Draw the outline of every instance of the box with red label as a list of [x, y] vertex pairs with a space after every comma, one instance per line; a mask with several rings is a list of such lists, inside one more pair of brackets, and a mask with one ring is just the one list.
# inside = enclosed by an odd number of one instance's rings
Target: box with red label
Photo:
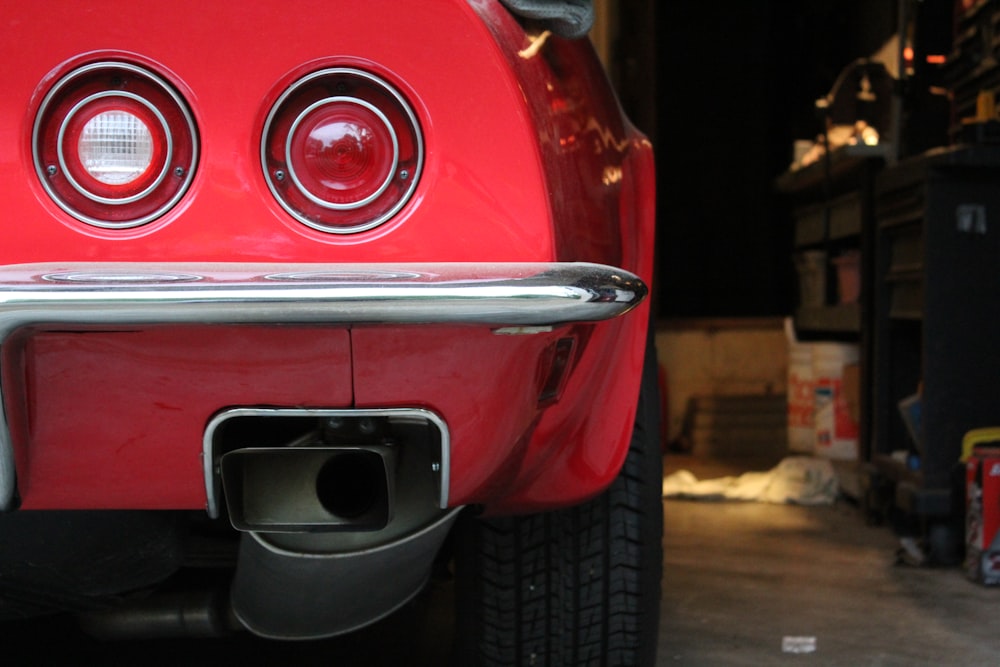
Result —
[[970, 452], [966, 462], [966, 552], [965, 567], [967, 575], [971, 580], [988, 585], [1000, 584], [1000, 447], [981, 448], [977, 447]]

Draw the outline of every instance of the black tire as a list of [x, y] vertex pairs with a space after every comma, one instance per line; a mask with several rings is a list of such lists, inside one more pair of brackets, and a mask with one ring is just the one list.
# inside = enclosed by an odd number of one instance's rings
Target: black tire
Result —
[[659, 443], [659, 396], [656, 357], [651, 345], [646, 360], [633, 436], [623, 469], [610, 488], [593, 500], [573, 508], [533, 515], [484, 520], [469, 518], [460, 526], [456, 556], [457, 625], [455, 666], [510, 667], [517, 665], [559, 667], [588, 665], [654, 667], [656, 659], [662, 567], [662, 464]]

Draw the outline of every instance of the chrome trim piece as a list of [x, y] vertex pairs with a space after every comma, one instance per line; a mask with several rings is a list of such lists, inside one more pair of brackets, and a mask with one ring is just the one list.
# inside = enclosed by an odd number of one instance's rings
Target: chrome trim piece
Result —
[[529, 335], [535, 335], [543, 333], [548, 333], [553, 330], [553, 326], [514, 326], [510, 327], [502, 327], [494, 329], [493, 332], [496, 335], [514, 336]]
[[[352, 265], [250, 264], [90, 264], [0, 266], [0, 352], [13, 332], [30, 327], [78, 328], [180, 324], [326, 324], [343, 326], [361, 324], [469, 324], [493, 327], [544, 326], [611, 319], [632, 309], [643, 300], [648, 290], [639, 277], [615, 267], [585, 263], [469, 263]], [[14, 456], [6, 414], [7, 406], [0, 388], [0, 511], [13, 507], [16, 486]], [[296, 280], [275, 280], [273, 277], [294, 275]]]
[[152, 273], [143, 272], [135, 273], [119, 271], [98, 272], [87, 271], [83, 272], [65, 272], [43, 275], [42, 280], [57, 282], [90, 284], [141, 283], [155, 283], [188, 282], [200, 281], [204, 278], [198, 275], [184, 274]]
[[440, 434], [440, 450], [439, 454], [440, 470], [436, 470], [440, 487], [438, 502], [440, 509], [447, 509], [450, 478], [450, 433], [444, 420], [434, 412], [426, 409], [417, 408], [359, 409], [344, 408], [334, 409], [285, 408], [256, 408], [243, 407], [224, 410], [213, 417], [205, 428], [202, 456], [207, 500], [207, 513], [212, 519], [219, 516], [220, 479], [215, 470], [215, 453], [213, 449], [213, 441], [216, 430], [228, 420], [241, 417], [314, 417], [319, 418], [342, 417], [386, 417], [392, 419], [406, 419], [411, 418], [430, 423], [437, 427]]
[[412, 272], [405, 272], [377, 270], [366, 272], [351, 269], [346, 271], [312, 271], [296, 272], [268, 275], [267, 280], [284, 281], [294, 281], [313, 282], [317, 280], [333, 282], [366, 282], [389, 281], [412, 280], [421, 278], [421, 274]]
[[[122, 61], [109, 60], [92, 63], [73, 70], [61, 78], [46, 94], [36, 114], [32, 128], [31, 147], [36, 174], [44, 190], [63, 211], [86, 224], [105, 229], [128, 229], [146, 224], [163, 215], [179, 202], [192, 183], [199, 157], [199, 145], [197, 129], [193, 116], [185, 101], [167, 81], [147, 69]], [[155, 211], [134, 220], [114, 222], [91, 217], [78, 211], [65, 202], [51, 186], [46, 173], [47, 165], [43, 164], [38, 151], [42, 121], [54, 98], [69, 84], [76, 79], [102, 69], [120, 69], [148, 79], [158, 87], [170, 98], [182, 115], [191, 141], [191, 163], [183, 166], [185, 170], [184, 181], [173, 196]], [[167, 161], [164, 166], [164, 177], [170, 170], [172, 165]], [[172, 135], [168, 129], [167, 134], [173, 147]], [[143, 100], [151, 109], [156, 107]], [[157, 116], [164, 120], [158, 111]], [[58, 146], [60, 155], [63, 150]]]
[[[261, 167], [269, 189], [276, 200], [293, 218], [311, 228], [323, 232], [337, 234], [352, 234], [370, 230], [385, 223], [403, 208], [416, 190], [424, 164], [425, 150], [422, 131], [416, 115], [407, 101], [394, 87], [381, 78], [365, 71], [349, 67], [332, 67], [313, 72], [292, 84], [277, 100], [270, 110], [264, 124], [261, 136], [260, 153]], [[304, 87], [322, 78], [337, 75], [349, 75], [365, 79], [381, 89], [395, 100], [405, 114], [414, 134], [417, 159], [413, 171], [408, 177], [408, 186], [405, 193], [393, 207], [379, 217], [361, 224], [344, 227], [320, 223], [310, 219], [287, 203], [273, 180], [274, 176], [268, 166], [268, 141], [273, 123], [287, 100]], [[359, 102], [364, 102], [360, 98], [344, 97]], [[397, 176], [394, 172], [389, 182]], [[297, 190], [304, 192], [296, 183]], [[398, 161], [398, 141], [396, 155]]]
[[[379, 197], [390, 185], [396, 176], [396, 170], [399, 159], [399, 144], [396, 133], [387, 117], [375, 106], [361, 99], [348, 97], [333, 97], [320, 100], [312, 104], [302, 111], [292, 124], [289, 130], [285, 148], [285, 157], [289, 176], [301, 193], [318, 206], [333, 210], [351, 210], [365, 206]], [[363, 199], [347, 204], [339, 204], [327, 201], [313, 194], [301, 181], [297, 175], [292, 157], [292, 142], [298, 128], [304, 117], [317, 108], [337, 102], [344, 102], [357, 105], [367, 109], [375, 115], [383, 124], [391, 137], [393, 149], [393, 155], [392, 164], [383, 182], [377, 190]]]

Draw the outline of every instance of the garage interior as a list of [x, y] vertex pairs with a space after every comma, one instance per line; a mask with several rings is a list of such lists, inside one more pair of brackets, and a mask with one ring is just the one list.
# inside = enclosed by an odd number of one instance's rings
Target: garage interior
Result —
[[[995, 105], [1000, 4], [992, 0], [826, 0], [802, 3], [720, 1], [599, 3], [595, 41], [633, 121], [653, 137], [658, 168], [657, 339], [664, 392], [664, 473], [669, 483], [678, 474], [723, 482], [693, 500], [682, 490], [665, 502], [664, 578], [659, 665], [760, 665], [805, 660], [824, 665], [996, 665], [1000, 634], [990, 546], [1000, 501], [989, 480], [1000, 417], [1000, 360], [991, 347], [1000, 331], [996, 317], [1000, 156]], [[822, 461], [836, 476], [835, 496], [827, 502], [804, 497], [792, 503], [720, 500], [750, 471], [778, 475], [780, 462], [801, 457]]]

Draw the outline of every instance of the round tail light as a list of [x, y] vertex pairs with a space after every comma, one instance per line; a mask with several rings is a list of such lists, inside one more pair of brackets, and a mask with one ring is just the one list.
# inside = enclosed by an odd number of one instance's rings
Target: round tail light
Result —
[[138, 66], [117, 62], [101, 62], [83, 66], [60, 79], [44, 98], [36, 117], [32, 138], [35, 167], [44, 188], [61, 208], [83, 222], [103, 228], [130, 228], [150, 222], [169, 210], [183, 195], [192, 179], [198, 153], [193, 118], [180, 96], [161, 78]]
[[403, 207], [416, 188], [423, 162], [423, 144], [415, 114], [400, 93], [383, 80], [369, 73], [350, 68], [330, 68], [309, 75], [292, 85], [275, 103], [266, 120], [262, 138], [261, 157], [267, 183], [280, 204], [296, 219], [313, 228], [330, 233], [353, 233], [371, 229], [387, 221]]

